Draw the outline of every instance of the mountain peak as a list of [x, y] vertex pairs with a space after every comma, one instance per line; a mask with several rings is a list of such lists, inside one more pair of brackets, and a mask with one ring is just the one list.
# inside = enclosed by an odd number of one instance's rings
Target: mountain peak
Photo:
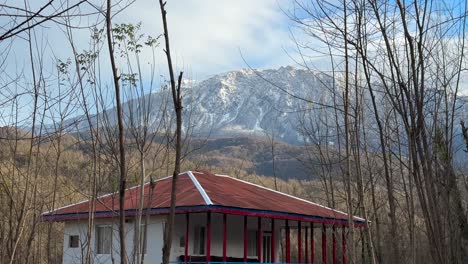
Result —
[[[215, 75], [202, 81], [196, 82], [189, 80], [184, 80], [184, 87], [189, 88], [184, 90], [184, 131], [194, 131], [195, 136], [205, 137], [254, 136], [262, 136], [274, 134], [275, 138], [290, 143], [302, 143], [303, 139], [299, 130], [300, 124], [301, 110], [307, 107], [303, 101], [294, 99], [291, 95], [312, 100], [316, 97], [320, 97], [324, 89], [323, 80], [319, 81], [316, 75], [308, 70], [298, 69], [292, 66], [283, 66], [277, 69], [268, 69], [256, 70], [245, 68]], [[163, 119], [163, 113], [170, 116], [174, 112], [161, 107], [168, 98], [169, 90], [165, 89], [145, 96], [148, 100], [151, 99], [151, 119], [156, 129], [158, 122]], [[124, 116], [130, 116], [131, 102], [127, 102], [123, 109], [127, 111]], [[115, 115], [115, 109], [110, 109], [105, 113]], [[116, 119], [110, 117], [111, 121]]]
[[245, 68], [216, 75], [197, 84], [192, 91], [191, 97], [196, 99], [185, 104], [191, 104], [192, 114], [197, 115], [197, 125], [202, 134], [210, 133], [211, 136], [240, 136], [261, 135], [265, 137], [265, 133], [274, 133], [276, 138], [292, 143], [299, 143], [303, 141], [298, 129], [299, 123], [297, 110], [304, 108], [302, 101], [292, 99], [291, 94], [301, 97], [308, 98], [312, 95], [317, 95], [322, 89], [322, 82], [319, 82], [314, 74], [306, 70], [298, 69], [292, 66], [283, 66], [277, 69], [268, 69], [256, 70]]

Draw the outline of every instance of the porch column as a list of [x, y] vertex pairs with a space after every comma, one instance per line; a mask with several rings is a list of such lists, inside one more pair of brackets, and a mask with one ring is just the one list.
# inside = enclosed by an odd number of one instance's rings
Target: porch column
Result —
[[347, 227], [343, 226], [342, 231], [342, 263], [345, 264], [347, 263], [347, 259], [346, 242], [346, 233], [345, 235], [346, 228]]
[[306, 225], [305, 230], [305, 240], [304, 238], [305, 244], [304, 248], [305, 250], [305, 263], [309, 263], [308, 245], [308, 228]]
[[244, 216], [244, 254], [243, 259], [244, 257], [244, 262], [247, 262], [248, 244], [248, 229], [247, 216]]
[[223, 214], [223, 262], [226, 262], [227, 260], [227, 215], [225, 214]]
[[258, 217], [257, 240], [257, 249], [258, 261], [261, 262], [262, 262], [262, 237], [263, 239], [262, 230], [262, 221], [261, 217]]
[[289, 222], [290, 221], [286, 220], [285, 228], [286, 236], [286, 263], [291, 263], [290, 254], [290, 231]]
[[314, 263], [315, 259], [314, 244], [314, 223], [311, 222], [310, 224], [311, 232], [311, 246], [310, 244], [311, 250], [311, 263]]
[[206, 262], [210, 262], [211, 260], [211, 212], [208, 212], [207, 215], [207, 233], [206, 250]]
[[301, 221], [298, 221], [298, 263], [302, 263], [302, 228]]
[[273, 217], [271, 220], [271, 262], [274, 263], [275, 261], [276, 254], [275, 251], [276, 242], [275, 237], [275, 220]]
[[327, 262], [327, 240], [326, 229], [325, 224], [323, 224], [322, 231], [322, 260], [323, 264], [326, 264]]
[[184, 262], [188, 262], [188, 251], [189, 233], [189, 213], [186, 213], [186, 222], [185, 239], [184, 257]]
[[337, 264], [336, 251], [337, 251], [336, 248], [336, 229], [334, 225], [332, 228], [332, 254], [333, 264]]

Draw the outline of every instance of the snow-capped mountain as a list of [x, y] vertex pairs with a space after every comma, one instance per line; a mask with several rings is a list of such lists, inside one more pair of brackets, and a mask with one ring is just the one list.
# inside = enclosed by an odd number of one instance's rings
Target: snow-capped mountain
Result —
[[209, 134], [213, 136], [245, 134], [255, 134], [274, 133], [276, 137], [287, 142], [296, 143], [302, 140], [301, 136], [298, 132], [300, 110], [305, 107], [306, 102], [293, 97], [298, 97], [313, 101], [322, 94], [323, 82], [330, 79], [323, 75], [317, 75], [305, 70], [296, 69], [292, 67], [282, 67], [276, 70], [264, 70], [256, 72], [246, 69], [219, 74], [199, 83], [186, 91], [184, 99], [186, 122], [187, 127], [191, 124], [196, 126], [194, 133]]
[[[325, 123], [335, 127], [333, 108], [327, 106], [333, 106], [333, 101], [331, 87], [333, 87], [333, 78], [325, 74], [289, 66], [276, 69], [257, 70], [243, 69], [215, 75], [205, 80], [196, 82], [188, 80], [183, 82], [183, 120], [184, 132], [195, 137], [225, 138], [232, 137], [272, 136], [277, 140], [292, 144], [304, 144], [304, 126], [308, 137], [307, 142], [311, 143], [310, 138], [316, 143], [325, 144], [332, 144], [336, 143], [335, 132], [333, 127], [327, 129]], [[149, 125], [155, 132], [163, 127], [174, 126], [174, 114], [171, 93], [168, 87], [140, 98], [127, 101], [123, 106], [125, 122], [127, 127], [136, 127], [143, 125], [138, 114], [143, 106], [148, 112]], [[370, 119], [367, 125], [367, 138], [370, 143], [369, 147], [375, 147], [378, 152], [379, 141], [372, 112], [368, 112], [365, 116]], [[116, 126], [115, 109], [109, 109], [105, 111], [106, 119], [102, 118], [103, 113], [93, 116], [93, 123], [105, 121], [105, 126]], [[455, 126], [455, 145], [458, 153], [463, 146], [463, 141], [458, 126]], [[87, 122], [82, 118], [67, 121], [78, 125], [82, 131], [87, 129]], [[379, 111], [385, 113], [390, 106], [377, 97]], [[460, 97], [459, 102], [462, 115], [467, 106], [465, 97]], [[341, 91], [335, 91], [335, 95], [339, 96]], [[337, 99], [338, 108], [342, 99]], [[431, 108], [429, 102], [426, 107]], [[371, 111], [369, 106], [366, 111]]]
[[[185, 129], [192, 129], [194, 135], [218, 137], [216, 136], [257, 135], [274, 134], [275, 138], [291, 143], [298, 143], [302, 141], [302, 135], [298, 132], [299, 120], [303, 109], [307, 108], [307, 102], [298, 98], [314, 101], [320, 100], [326, 83], [332, 80], [323, 74], [315, 74], [309, 71], [288, 66], [275, 69], [256, 71], [245, 69], [219, 74], [200, 82], [190, 88], [184, 90]], [[152, 95], [151, 101], [156, 105], [161, 104], [161, 99], [166, 97], [163, 91]]]
[[[264, 136], [268, 133], [277, 139], [290, 143], [301, 143], [303, 139], [299, 132], [300, 118], [308, 104], [304, 99], [314, 101], [320, 101], [323, 96], [324, 87], [331, 82], [331, 78], [321, 73], [316, 73], [288, 66], [277, 69], [258, 70], [244, 69], [215, 75], [203, 81], [193, 82], [183, 81], [184, 130], [192, 135], [201, 137]], [[172, 98], [169, 88], [145, 95], [144, 102], [150, 113], [149, 117], [152, 127], [156, 128], [160, 127], [161, 120], [168, 121], [173, 118]], [[135, 99], [127, 102], [123, 105], [123, 109], [126, 123], [130, 126], [131, 112], [137, 113], [138, 108], [142, 106], [142, 99]], [[115, 109], [108, 109], [106, 124], [115, 124]], [[85, 129], [87, 125], [85, 121], [79, 121], [81, 129]], [[133, 115], [135, 122], [132, 126], [142, 123]], [[100, 116], [94, 116], [95, 121]]]

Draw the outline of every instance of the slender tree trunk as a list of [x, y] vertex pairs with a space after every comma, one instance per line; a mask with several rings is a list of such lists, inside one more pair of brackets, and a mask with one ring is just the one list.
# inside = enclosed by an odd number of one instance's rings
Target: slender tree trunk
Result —
[[172, 178], [171, 197], [170, 212], [168, 216], [164, 232], [163, 260], [163, 264], [168, 264], [170, 260], [170, 255], [172, 244], [173, 232], [175, 217], [177, 182], [178, 176], [180, 172], [182, 151], [182, 112], [183, 108], [182, 106], [181, 85], [183, 72], [180, 72], [177, 82], [177, 87], [173, 68], [170, 50], [169, 35], [167, 21], [167, 13], [165, 9], [166, 2], [159, 0], [160, 7], [164, 31], [165, 47], [165, 52], [167, 60], [170, 77], [170, 81], [174, 108], [176, 115], [176, 125], [175, 160], [174, 169]]
[[[143, 253], [142, 247], [141, 228], [142, 218], [143, 214], [144, 200], [144, 183], [146, 176], [146, 172], [144, 156], [144, 152], [140, 151], [140, 172], [141, 170], [140, 177], [140, 182], [139, 207], [136, 224], [135, 229], [135, 247], [136, 263], [140, 263]], [[146, 225], [145, 228], [146, 230]]]
[[114, 54], [114, 50], [112, 36], [111, 13], [111, 9], [112, 5], [111, 0], [107, 0], [106, 24], [107, 36], [107, 42], [112, 70], [115, 92], [115, 96], [117, 112], [119, 149], [119, 168], [120, 172], [119, 183], [119, 229], [120, 251], [120, 260], [122, 264], [126, 264], [127, 262], [125, 236], [125, 208], [124, 208], [126, 184], [126, 171], [125, 148], [123, 116], [121, 102], [121, 97], [119, 80], [120, 78], [118, 74]]
[[[150, 219], [151, 202], [153, 198], [155, 186], [156, 186], [155, 183], [151, 177], [150, 181], [149, 192], [146, 209], [145, 216], [144, 235], [143, 243], [142, 248], [143, 246], [142, 252], [144, 252], [147, 247], [147, 236], [148, 226]], [[142, 260], [138, 263], [136, 264], [144, 264], [145, 254], [142, 254], [141, 259]]]
[[[349, 244], [350, 250], [348, 251], [350, 263], [356, 263], [355, 255], [354, 236], [354, 218], [352, 195], [352, 189], [351, 172], [352, 168], [351, 161], [351, 143], [350, 139], [349, 102], [350, 102], [349, 97], [350, 96], [349, 89], [349, 68], [348, 45], [345, 40], [344, 55], [345, 66], [344, 93], [343, 97], [344, 105], [344, 116], [345, 138], [345, 146], [346, 150], [345, 155], [346, 167], [345, 171], [346, 187], [346, 195], [348, 215], [349, 235], [348, 233], [350, 243]], [[346, 40], [348, 36], [347, 25], [347, 1], [343, 0], [343, 8], [344, 16], [343, 14], [344, 30], [344, 37]]]

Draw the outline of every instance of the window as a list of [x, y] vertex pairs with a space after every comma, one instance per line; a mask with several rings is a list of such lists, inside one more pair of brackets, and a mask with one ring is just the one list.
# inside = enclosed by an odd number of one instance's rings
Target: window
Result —
[[204, 255], [205, 253], [205, 231], [205, 227], [203, 226], [196, 226], [194, 230], [194, 252], [192, 252], [196, 255]]
[[112, 227], [109, 225], [99, 225], [97, 226], [96, 227], [96, 250], [97, 254], [110, 254], [111, 249], [112, 235]]
[[180, 237], [179, 240], [179, 247], [184, 248], [185, 248], [185, 235], [184, 235]]
[[252, 256], [250, 257], [256, 256], [258, 255], [257, 244], [258, 239], [256, 230], [248, 230], [248, 245], [247, 243], [248, 249], [248, 256]]
[[[145, 223], [141, 223], [143, 224], [140, 224], [139, 232], [140, 234], [138, 237], [136, 234], [136, 230], [135, 230], [134, 239], [133, 243], [134, 241], [135, 250], [137, 250], [138, 250], [138, 253], [145, 254], [147, 253], [147, 235], [144, 235], [148, 233], [149, 231], [145, 229], [147, 229], [147, 225]], [[138, 249], [137, 249], [137, 245], [138, 245]]]
[[143, 254], [146, 254], [147, 252], [147, 236], [144, 234], [148, 232], [145, 232], [147, 226], [145, 224], [141, 224], [140, 229], [140, 244], [143, 250], [142, 249]]
[[77, 235], [70, 235], [69, 238], [69, 248], [78, 248], [79, 246], [79, 236]]

